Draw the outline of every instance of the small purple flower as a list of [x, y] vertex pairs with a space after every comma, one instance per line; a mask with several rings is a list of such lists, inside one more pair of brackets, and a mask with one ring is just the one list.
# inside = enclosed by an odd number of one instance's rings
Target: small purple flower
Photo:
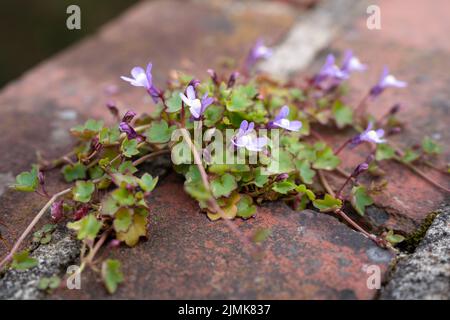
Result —
[[264, 43], [263, 39], [258, 39], [252, 48], [251, 48], [246, 61], [246, 69], [249, 70], [256, 64], [256, 62], [262, 59], [267, 59], [271, 57], [273, 53], [272, 49], [264, 45]]
[[361, 133], [355, 137], [351, 140], [351, 146], [355, 147], [363, 142], [369, 142], [377, 144], [384, 143], [386, 142], [386, 140], [381, 138], [383, 137], [385, 133], [383, 129], [373, 130], [372, 131], [373, 124], [371, 121], [366, 129], [366, 130]]
[[290, 176], [286, 173], [281, 173], [283, 174], [279, 174], [276, 178], [276, 181], [281, 181], [285, 180]]
[[207, 93], [204, 94], [200, 101], [196, 96], [195, 88], [191, 85], [187, 87], [186, 94], [180, 93], [180, 96], [183, 102], [188, 106], [192, 116], [196, 120], [200, 119], [202, 115], [208, 106], [212, 104], [214, 100], [212, 97], [208, 97]]
[[315, 85], [319, 85], [324, 81], [328, 79], [330, 79], [334, 81], [340, 81], [344, 80], [348, 78], [348, 74], [347, 73], [342, 71], [335, 63], [335, 58], [333, 54], [329, 54], [326, 59], [325, 63], [320, 70], [318, 74], [317, 73], [313, 80]]
[[245, 148], [250, 151], [262, 151], [265, 146], [267, 145], [268, 141], [266, 137], [257, 137], [254, 128], [254, 122], [250, 122], [249, 124], [247, 120], [243, 120], [240, 125], [239, 131], [236, 135], [231, 141], [236, 147], [241, 148]]
[[40, 169], [38, 172], [38, 181], [41, 186], [43, 186], [45, 183], [45, 178], [44, 174]]
[[234, 72], [230, 75], [227, 85], [228, 89], [229, 88], [233, 87], [239, 75], [239, 72], [236, 71]]
[[385, 89], [390, 87], [399, 88], [403, 88], [407, 86], [407, 82], [397, 80], [393, 75], [389, 74], [389, 71], [387, 67], [384, 67], [384, 69], [379, 81], [370, 91], [370, 95], [374, 98], [381, 94]]
[[157, 101], [161, 93], [157, 88], [153, 86], [151, 70], [152, 70], [152, 63], [149, 63], [145, 71], [142, 67], [135, 67], [131, 70], [131, 74], [132, 78], [121, 76], [121, 79], [128, 82], [133, 86], [142, 87], [146, 88], [155, 103], [159, 102]]
[[129, 123], [131, 122], [133, 118], [137, 115], [134, 111], [130, 110], [126, 112], [122, 119], [122, 122]]
[[360, 164], [359, 164], [352, 173], [351, 175], [352, 177], [356, 177], [362, 173], [363, 172], [369, 169], [369, 164], [365, 162]]
[[135, 131], [133, 127], [126, 122], [120, 122], [119, 126], [119, 130], [127, 134], [127, 138], [130, 140], [140, 137], [140, 135]]
[[399, 112], [402, 107], [402, 105], [398, 103], [396, 104], [394, 104], [389, 111], [390, 116], [391, 115], [394, 115]]
[[207, 69], [207, 71], [211, 78], [213, 82], [216, 86], [219, 85], [219, 81], [218, 76], [215, 70], [211, 69]]
[[121, 241], [117, 239], [113, 239], [108, 243], [108, 247], [111, 248], [118, 248], [120, 246], [121, 242]]
[[133, 78], [126, 77], [121, 75], [121, 79], [130, 83], [131, 85], [139, 87], [143, 87], [147, 89], [148, 91], [152, 86], [152, 75], [151, 73], [152, 65], [153, 64], [149, 63], [146, 70], [145, 70], [141, 67], [135, 67], [131, 69], [131, 75]]
[[341, 71], [346, 74], [349, 75], [354, 72], [361, 72], [366, 70], [367, 66], [361, 63], [359, 59], [355, 56], [354, 56], [352, 51], [351, 50], [347, 50], [344, 56], [343, 63], [342, 68], [341, 66]]
[[274, 120], [269, 123], [269, 127], [278, 127], [291, 131], [299, 131], [303, 124], [299, 121], [291, 121], [287, 119], [287, 117], [289, 113], [289, 107], [285, 105], [281, 109], [279, 113]]
[[51, 205], [51, 210], [50, 208], [51, 213], [51, 217], [54, 222], [57, 222], [62, 219], [64, 211], [63, 206], [64, 200], [58, 200]]

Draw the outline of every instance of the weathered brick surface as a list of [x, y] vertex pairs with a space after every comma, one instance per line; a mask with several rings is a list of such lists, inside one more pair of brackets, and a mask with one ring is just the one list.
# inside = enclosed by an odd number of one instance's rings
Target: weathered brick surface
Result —
[[[388, 138], [400, 146], [410, 146], [421, 143], [422, 138], [426, 135], [436, 137], [444, 147], [444, 154], [437, 159], [435, 163], [444, 168], [450, 159], [450, 149], [448, 145], [450, 130], [448, 129], [450, 104], [450, 77], [448, 71], [450, 67], [450, 49], [448, 45], [448, 33], [450, 26], [448, 19], [440, 18], [443, 13], [450, 11], [450, 3], [446, 1], [438, 1], [428, 4], [421, 1], [380, 1], [382, 30], [367, 30], [365, 19], [360, 19], [357, 23], [350, 27], [331, 45], [330, 50], [340, 54], [350, 47], [361, 60], [369, 65], [369, 69], [363, 74], [355, 74], [351, 80], [352, 95], [347, 102], [355, 107], [370, 88], [378, 79], [384, 65], [388, 65], [392, 73], [399, 79], [407, 81], [410, 85], [405, 89], [387, 89], [378, 100], [371, 104], [369, 110], [378, 118], [385, 114], [395, 103], [402, 103], [404, 107], [398, 117], [405, 121], [405, 130], [400, 134]], [[444, 202], [449, 200], [448, 195], [432, 186], [407, 169], [395, 163], [387, 162], [382, 165], [387, 174], [384, 178], [390, 181], [387, 190], [376, 198], [376, 205], [386, 210], [373, 209], [368, 212], [375, 226], [386, 226], [407, 233], [415, 229], [429, 213], [435, 210]], [[354, 151], [346, 150], [342, 154], [345, 160], [343, 167], [350, 171], [368, 155], [368, 149], [363, 146]], [[425, 167], [421, 169], [447, 188], [450, 186], [448, 176], [436, 172]], [[331, 131], [327, 138], [338, 147], [346, 138], [342, 136], [335, 136]], [[335, 185], [343, 183], [340, 179], [334, 181]]]
[[[132, 249], [122, 247], [109, 255], [121, 259], [127, 280], [113, 298], [123, 298], [200, 299], [204, 298], [257, 299], [371, 299], [376, 290], [369, 290], [366, 285], [367, 277], [364, 265], [379, 265], [384, 274], [391, 259], [392, 255], [332, 217], [312, 211], [296, 212], [281, 203], [268, 204], [260, 208], [255, 219], [237, 222], [240, 230], [249, 237], [257, 228], [271, 228], [272, 234], [264, 243], [263, 258], [257, 259], [246, 254], [242, 244], [223, 223], [209, 221], [205, 214], [199, 214], [197, 204], [188, 197], [180, 186], [180, 177], [170, 176], [155, 191], [150, 202], [153, 220], [149, 229], [149, 240]], [[96, 283], [97, 276], [89, 272], [82, 277], [82, 290], [65, 290], [55, 294], [67, 298], [109, 298], [104, 289]]]
[[[102, 30], [99, 34], [35, 69], [0, 94], [0, 173], [7, 177], [27, 168], [35, 159], [34, 150], [39, 149], [51, 158], [67, 150], [71, 140], [64, 130], [88, 116], [105, 117], [104, 102], [112, 97], [124, 108], [130, 106], [137, 111], [149, 111], [151, 103], [141, 90], [130, 88], [118, 80], [118, 76], [129, 72], [130, 67], [153, 60], [156, 83], [162, 87], [170, 69], [180, 68], [195, 71], [200, 77], [208, 67], [220, 65], [226, 56], [241, 58], [251, 42], [262, 34], [271, 43], [279, 41], [293, 23], [296, 12], [286, 7], [269, 4], [251, 6], [233, 3], [231, 8], [224, 8], [219, 0], [208, 4], [184, 1], [157, 1], [141, 4]], [[122, 259], [126, 281], [115, 297], [130, 298], [373, 298], [376, 292], [367, 288], [364, 264], [378, 264], [384, 275], [392, 256], [332, 217], [308, 211], [297, 213], [280, 204], [271, 204], [260, 209], [257, 218], [248, 222], [237, 222], [240, 229], [249, 234], [259, 227], [271, 227], [273, 234], [266, 242], [265, 259], [253, 261], [223, 223], [210, 223], [183, 191], [181, 181], [171, 175], [152, 196], [152, 221], [149, 240], [132, 249], [122, 247], [109, 255]], [[357, 90], [352, 99], [356, 101], [366, 88], [361, 80], [365, 77], [375, 82], [382, 63], [387, 62], [398, 77], [412, 82], [408, 91], [388, 91], [373, 107], [379, 115], [400, 98], [407, 104], [409, 111], [404, 112], [409, 122], [407, 139], [399, 140], [399, 144], [420, 139], [422, 130], [428, 134], [440, 132], [442, 141], [448, 141], [445, 119], [449, 110], [445, 105], [448, 93], [448, 52], [444, 49], [436, 52], [397, 40], [391, 30], [367, 31], [362, 20], [331, 46], [338, 51], [351, 46], [371, 67], [366, 76], [357, 76], [354, 81]], [[443, 201], [444, 197], [406, 170], [393, 166], [389, 195], [379, 201], [388, 210], [389, 216], [375, 215], [379, 222], [406, 231], [411, 231], [427, 214]], [[11, 225], [12, 233], [6, 233], [8, 241], [15, 239], [43, 203], [33, 195], [24, 195], [8, 191], [1, 196], [0, 219]], [[83, 291], [57, 291], [53, 297], [82, 298], [107, 297], [105, 291], [90, 271], [83, 276]], [[52, 190], [62, 189], [62, 182], [55, 171], [48, 178]], [[112, 84], [119, 85], [119, 93], [110, 98], [105, 93], [105, 88]], [[395, 24], [394, 10], [402, 14], [410, 11], [382, 8], [391, 13], [383, 21]], [[349, 170], [358, 160], [346, 151], [346, 166]], [[412, 30], [420, 33], [420, 26], [411, 25]], [[12, 145], [13, 138], [19, 141]]]
[[[113, 98], [123, 110], [131, 107], [138, 112], [150, 111], [153, 105], [142, 90], [133, 88], [119, 79], [119, 75], [128, 75], [131, 68], [136, 65], [144, 65], [149, 61], [154, 62], [154, 78], [157, 85], [163, 87], [170, 70], [177, 69], [192, 71], [203, 77], [208, 67], [221, 65], [226, 57], [241, 58], [256, 39], [262, 34], [270, 42], [275, 42], [292, 24], [296, 12], [282, 5], [274, 6], [267, 10], [260, 6], [252, 7], [244, 5], [223, 6], [220, 1], [214, 1], [207, 5], [203, 2], [192, 1], [150, 1], [135, 6], [123, 16], [105, 27], [100, 33], [73, 47], [35, 68], [19, 80], [5, 88], [0, 95], [0, 171], [1, 195], [0, 219], [12, 227], [8, 233], [0, 224], [1, 233], [11, 243], [26, 226], [44, 202], [35, 195], [6, 191], [14, 176], [36, 162], [36, 151], [41, 151], [44, 157], [50, 159], [61, 155], [68, 151], [72, 141], [68, 129], [88, 117], [111, 120], [105, 109], [105, 102]], [[63, 189], [61, 179], [55, 171], [48, 180], [50, 191]], [[117, 86], [120, 92], [111, 97], [104, 92], [111, 85]], [[0, 255], [5, 254], [5, 248], [0, 245]]]

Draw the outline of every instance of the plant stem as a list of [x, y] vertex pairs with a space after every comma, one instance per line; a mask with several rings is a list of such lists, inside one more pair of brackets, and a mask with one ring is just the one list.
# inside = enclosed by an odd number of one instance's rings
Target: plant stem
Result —
[[170, 149], [164, 149], [162, 150], [156, 151], [145, 155], [139, 158], [133, 162], [133, 166], [137, 166], [148, 160], [156, 157], [160, 155], [167, 154], [171, 152]]
[[87, 257], [86, 258], [86, 264], [91, 264], [94, 258], [98, 251], [104, 243], [106, 240], [108, 236], [111, 231], [111, 229], [104, 231], [104, 232], [100, 238], [95, 244], [95, 245], [89, 253]]
[[445, 192], [450, 193], [450, 189], [447, 188], [438, 183], [429, 177], [424, 172], [417, 168], [413, 165], [405, 162], [397, 158], [394, 158], [394, 160], [404, 165], [409, 168], [409, 169], [415, 173], [434, 186]]
[[72, 190], [72, 188], [68, 188], [53, 195], [50, 199], [45, 205], [38, 213], [23, 233], [16, 242], [13, 247], [10, 251], [8, 255], [0, 262], [0, 269], [8, 262], [10, 261], [20, 246], [23, 241], [28, 235], [29, 234], [40, 219], [46, 212], [49, 208], [59, 197], [64, 195], [68, 193]]
[[429, 161], [424, 161], [424, 164], [432, 169], [433, 169], [438, 172], [442, 174], [448, 175], [450, 173], [445, 170], [446, 169], [440, 168]]
[[356, 108], [354, 112], [355, 115], [359, 115], [360, 113], [364, 113], [367, 106], [367, 102], [370, 96], [370, 93], [367, 93], [360, 102]]
[[349, 139], [345, 141], [340, 147], [335, 150], [337, 151], [334, 151], [334, 154], [337, 156], [351, 141], [351, 139]]
[[317, 170], [319, 178], [320, 181], [322, 185], [328, 194], [329, 194], [334, 197], [336, 196], [334, 191], [332, 189], [327, 180], [323, 174], [322, 170]]
[[340, 188], [337, 193], [337, 198], [342, 200], [342, 199], [341, 195], [343, 190], [347, 184], [351, 181], [352, 177], [353, 176], [349, 176], [345, 181]]

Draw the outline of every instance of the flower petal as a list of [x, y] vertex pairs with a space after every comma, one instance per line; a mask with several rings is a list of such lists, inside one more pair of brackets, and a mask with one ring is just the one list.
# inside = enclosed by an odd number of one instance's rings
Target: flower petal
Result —
[[187, 97], [188, 99], [193, 100], [196, 98], [195, 90], [193, 86], [188, 86], [186, 91]]

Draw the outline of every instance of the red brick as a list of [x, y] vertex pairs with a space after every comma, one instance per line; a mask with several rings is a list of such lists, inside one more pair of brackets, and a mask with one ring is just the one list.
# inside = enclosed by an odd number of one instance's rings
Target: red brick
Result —
[[[448, 45], [448, 32], [449, 24], [447, 20], [438, 18], [450, 9], [450, 3], [446, 1], [438, 1], [432, 5], [421, 1], [380, 1], [382, 30], [369, 30], [366, 26], [366, 17], [360, 19], [331, 44], [330, 50], [340, 53], [350, 47], [361, 60], [369, 65], [369, 69], [363, 74], [355, 74], [351, 80], [351, 95], [347, 102], [355, 107], [370, 88], [378, 79], [384, 65], [388, 65], [391, 71], [397, 78], [409, 82], [407, 89], [388, 89], [370, 106], [369, 111], [379, 118], [383, 115], [396, 103], [402, 103], [404, 107], [398, 117], [406, 123], [405, 131], [388, 139], [403, 147], [419, 144], [425, 135], [440, 134], [440, 142], [444, 147], [444, 153], [435, 162], [444, 169], [450, 157], [450, 149], [447, 143], [450, 139], [449, 118], [448, 114], [450, 97], [449, 88], [450, 49]], [[421, 224], [426, 217], [448, 199], [448, 195], [439, 190], [414, 174], [408, 169], [396, 163], [387, 162], [382, 165], [387, 174], [385, 178], [389, 181], [387, 190], [375, 199], [378, 207], [385, 209], [388, 215], [379, 210], [370, 211], [375, 226], [394, 228], [405, 233], [411, 232]], [[347, 150], [342, 153], [344, 161], [343, 167], [350, 171], [368, 155], [368, 148], [361, 147], [354, 151]], [[448, 177], [425, 167], [421, 169], [447, 188], [450, 186]], [[330, 132], [327, 138], [336, 148], [347, 138]], [[334, 178], [333, 182], [336, 188], [344, 181]]]

